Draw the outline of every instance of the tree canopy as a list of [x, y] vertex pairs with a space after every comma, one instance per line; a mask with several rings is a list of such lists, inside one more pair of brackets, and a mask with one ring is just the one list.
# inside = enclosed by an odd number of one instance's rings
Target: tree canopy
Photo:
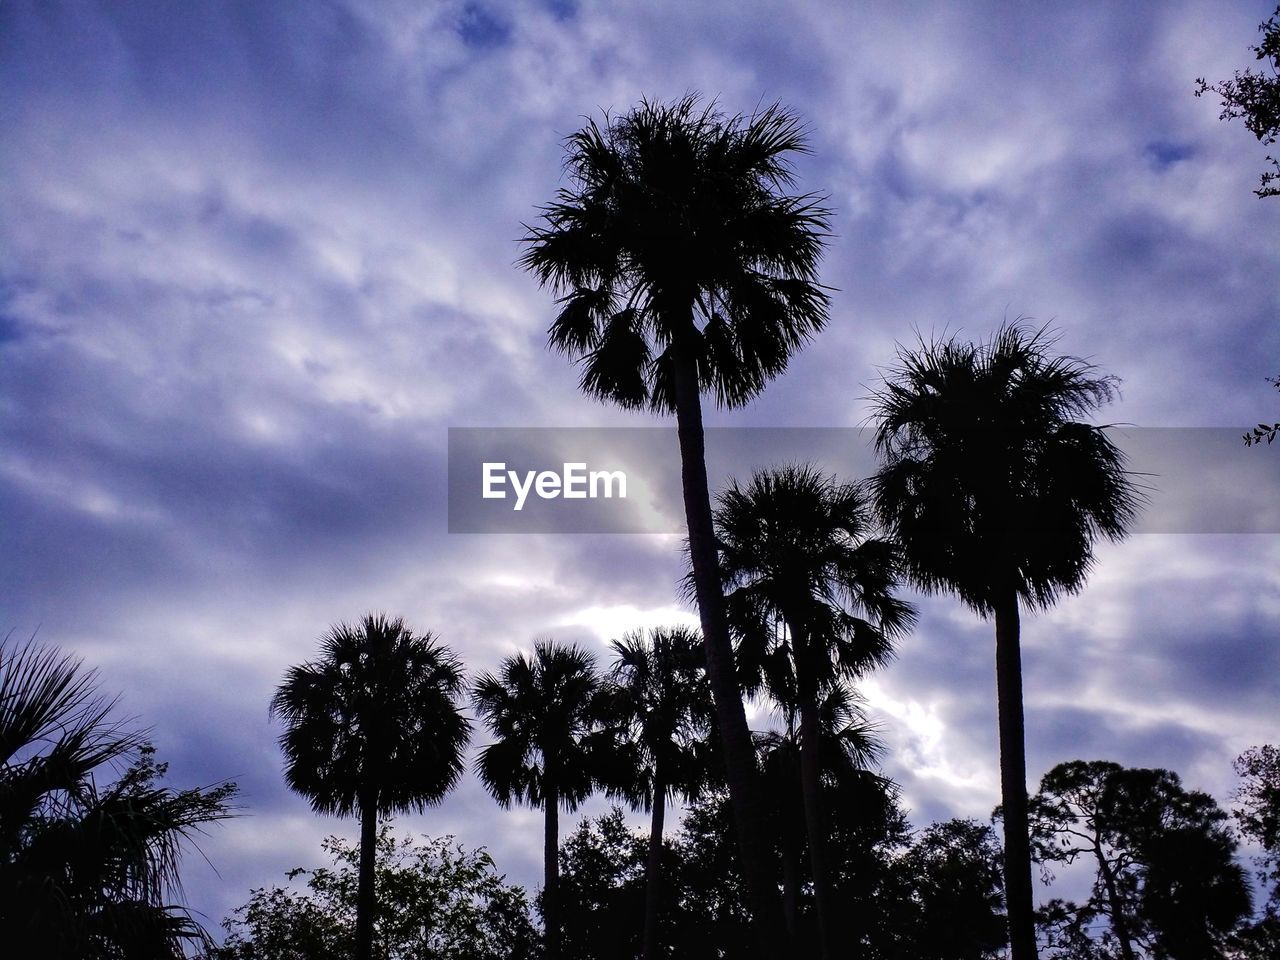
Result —
[[[531, 960], [539, 955], [539, 938], [530, 918], [530, 905], [522, 888], [507, 884], [484, 849], [469, 850], [449, 838], [397, 836], [389, 822], [379, 828], [376, 849], [377, 890], [375, 955], [381, 960]], [[289, 885], [257, 888], [223, 925], [228, 935], [224, 945], [210, 960], [346, 960], [354, 951], [358, 846], [331, 836], [321, 846], [333, 866], [289, 871]]]
[[[1231, 79], [1209, 84], [1204, 78], [1198, 78], [1195, 94], [1198, 98], [1208, 91], [1219, 96], [1222, 107], [1220, 120], [1243, 119], [1246, 127], [1263, 145], [1272, 146], [1280, 133], [1280, 5], [1269, 18], [1258, 26], [1262, 38], [1259, 44], [1249, 47], [1263, 68], [1256, 72], [1251, 68], [1235, 72]], [[1259, 198], [1280, 195], [1280, 160], [1269, 155], [1265, 159], [1275, 169], [1262, 172], [1256, 194]]]
[[[1036, 859], [1047, 865], [1069, 865], [1079, 858], [1092, 863], [1094, 879], [1090, 895], [1083, 901], [1052, 899], [1041, 915], [1052, 956], [1068, 959], [1088, 950], [1113, 950], [1125, 960], [1146, 957], [1194, 960], [1223, 956], [1230, 934], [1251, 909], [1246, 875], [1235, 860], [1236, 842], [1229, 829], [1227, 815], [1207, 793], [1186, 790], [1175, 773], [1161, 769], [1132, 769], [1104, 761], [1074, 761], [1057, 765], [1045, 775], [1031, 805]], [[1100, 936], [1094, 933], [1100, 920], [1105, 926]]]
[[210, 825], [229, 817], [237, 788], [231, 783], [180, 790], [161, 784], [168, 772], [144, 734], [115, 716], [115, 701], [98, 695], [96, 674], [71, 657], [32, 642], [14, 644], [7, 637], [0, 641], [0, 941], [7, 949], [24, 947], [49, 960], [156, 960], [185, 957], [187, 947], [206, 943], [206, 932], [182, 903], [179, 869], [183, 846]]

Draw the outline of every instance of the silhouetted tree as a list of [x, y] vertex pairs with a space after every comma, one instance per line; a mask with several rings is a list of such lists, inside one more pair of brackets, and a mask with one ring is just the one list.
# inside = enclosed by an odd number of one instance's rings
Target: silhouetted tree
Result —
[[[1255, 73], [1252, 69], [1235, 72], [1232, 79], [1210, 84], [1203, 78], [1198, 78], [1195, 97], [1210, 92], [1217, 94], [1222, 102], [1221, 120], [1243, 118], [1248, 130], [1264, 145], [1273, 145], [1280, 131], [1280, 5], [1270, 18], [1259, 25], [1258, 30], [1264, 35], [1261, 43], [1249, 48], [1255, 55], [1256, 60], [1265, 64], [1266, 72]], [[1270, 155], [1265, 160], [1277, 169], [1262, 173], [1256, 196], [1266, 197], [1280, 194], [1280, 186], [1273, 185], [1280, 177], [1280, 161]]]
[[[810, 741], [821, 761], [818, 779], [819, 809], [841, 809], [841, 827], [862, 816], [874, 832], [883, 815], [884, 795], [889, 784], [871, 770], [884, 750], [853, 692], [844, 684], [837, 681], [826, 684], [816, 708], [816, 733]], [[807, 846], [814, 844], [814, 832], [806, 830], [806, 791], [812, 787], [802, 775], [805, 744], [794, 699], [778, 702], [785, 721], [785, 728], [756, 734], [764, 783], [770, 799], [781, 850], [784, 916], [794, 944], [801, 944], [799, 912], [803, 882], [801, 860]], [[836, 901], [832, 893], [833, 873], [849, 873], [850, 863], [829, 863], [830, 857], [824, 855], [823, 868], [829, 907]], [[820, 950], [823, 939], [817, 883], [813, 887], [818, 936], [813, 939]], [[818, 838], [825, 855], [834, 840], [829, 823]], [[860, 918], [852, 916], [843, 926], [847, 946]], [[851, 913], [847, 899], [842, 908]]]
[[795, 116], [775, 105], [749, 117], [727, 117], [690, 95], [670, 105], [647, 101], [601, 127], [593, 120], [567, 140], [566, 168], [572, 181], [542, 211], [541, 223], [528, 229], [521, 264], [560, 295], [561, 310], [549, 329], [550, 346], [584, 365], [580, 386], [588, 395], [629, 408], [647, 408], [677, 415], [684, 501], [697, 599], [730, 791], [764, 952], [780, 957], [777, 893], [766, 880], [769, 868], [752, 745], [738, 686], [720, 586], [705, 463], [701, 394], [708, 390], [722, 406], [744, 405], [785, 368], [790, 357], [827, 320], [827, 297], [815, 278], [830, 216], [815, 196], [784, 193], [792, 182], [791, 158], [807, 151], [805, 133]]
[[898, 362], [875, 397], [876, 446], [884, 461], [872, 484], [883, 522], [903, 548], [910, 577], [926, 592], [950, 591], [982, 616], [995, 616], [995, 629], [1006, 892], [1013, 960], [1030, 960], [1036, 953], [1026, 811], [1027, 802], [1019, 620], [1019, 605], [1046, 608], [1063, 592], [1074, 593], [1083, 586], [1097, 538], [1121, 539], [1136, 512], [1137, 496], [1124, 469], [1124, 457], [1101, 428], [1074, 420], [1113, 398], [1115, 381], [1077, 358], [1050, 356], [1047, 335], [1007, 324], [988, 343], [925, 342], [914, 352], [899, 350]]
[[14, 956], [37, 956], [53, 960], [153, 960], [185, 957], [186, 946], [208, 944], [207, 933], [178, 901], [181, 844], [209, 824], [227, 818], [236, 787], [231, 783], [179, 791], [159, 785], [166, 772], [143, 735], [112, 717], [115, 702], [98, 696], [96, 672], [83, 670], [80, 661], [34, 643], [13, 644], [0, 639], [0, 944]]
[[1234, 761], [1235, 772], [1244, 779], [1235, 796], [1237, 806], [1233, 813], [1241, 833], [1260, 847], [1262, 852], [1258, 860], [1260, 882], [1267, 895], [1258, 916], [1243, 927], [1237, 934], [1238, 946], [1243, 956], [1272, 959], [1280, 956], [1280, 748], [1268, 744], [1249, 748]]
[[908, 934], [899, 945], [899, 956], [923, 960], [993, 960], [1001, 955], [1008, 942], [1003, 910], [1001, 852], [991, 828], [972, 820], [956, 819], [933, 824], [914, 838], [909, 849], [898, 859], [897, 867], [910, 893], [911, 921]]
[[[744, 960], [757, 954], [727, 795], [722, 788], [703, 793], [687, 807], [679, 832], [664, 843], [663, 909], [660, 918], [660, 956]], [[580, 960], [634, 960], [641, 947], [647, 840], [629, 828], [617, 809], [609, 816], [583, 822], [563, 846], [561, 863], [565, 920], [565, 955]], [[885, 834], [874, 839], [860, 822], [857, 832], [847, 829], [840, 814], [833, 812], [839, 864], [856, 861], [861, 876], [868, 876], [867, 862], [879, 865], [882, 874], [890, 869], [888, 848], [875, 846]], [[801, 891], [805, 908], [812, 909], [811, 887], [806, 882]], [[797, 940], [797, 956], [806, 956], [812, 942]], [[867, 849], [855, 853], [846, 849], [847, 844], [867, 844]], [[778, 861], [774, 857], [771, 882], [779, 882]], [[798, 781], [790, 778], [787, 785], [798, 795]], [[874, 884], [870, 895], [879, 898], [884, 891]], [[886, 956], [872, 951], [869, 956]]]
[[[731, 801], [725, 788], [705, 792], [687, 806], [674, 845], [676, 863], [669, 872], [669, 884], [675, 896], [675, 928], [669, 936], [674, 957], [719, 957], [725, 960], [744, 960], [758, 956], [759, 950], [751, 923], [750, 900], [741, 865], [741, 847], [736, 841]], [[776, 887], [782, 880], [777, 853], [778, 821], [766, 820], [769, 861], [768, 881]]]
[[369, 960], [373, 952], [377, 816], [422, 809], [442, 799], [463, 773], [462, 753], [470, 737], [470, 724], [459, 712], [457, 701], [463, 685], [462, 666], [432, 634], [416, 635], [401, 620], [370, 613], [355, 627], [339, 623], [322, 638], [320, 659], [290, 668], [272, 700], [271, 712], [286, 723], [280, 742], [286, 760], [285, 781], [320, 813], [360, 817], [361, 827], [355, 942], [357, 960]]
[[[449, 838], [397, 838], [385, 822], [380, 826], [376, 846], [376, 901], [377, 955], [380, 960], [529, 960], [540, 955], [525, 891], [506, 883], [484, 850], [466, 850]], [[277, 886], [252, 890], [250, 899], [222, 923], [228, 934], [225, 946], [211, 954], [215, 960], [345, 960], [353, 954], [359, 848], [331, 836], [322, 845], [333, 867], [289, 870], [290, 882], [305, 876], [304, 889]]]
[[[563, 955], [578, 960], [633, 960], [642, 953], [646, 914], [648, 842], [628, 825], [621, 809], [614, 806], [609, 813], [591, 820], [584, 818], [561, 845], [559, 866], [563, 932]], [[660, 914], [663, 945], [660, 955], [681, 957], [684, 945], [669, 939], [678, 920], [668, 908]], [[665, 867], [672, 868], [673, 849], [664, 843]], [[664, 907], [670, 907], [673, 901], [669, 887], [663, 891]]]
[[662, 856], [665, 810], [668, 797], [689, 800], [696, 796], [708, 779], [708, 738], [713, 717], [713, 706], [704, 668], [705, 660], [701, 640], [695, 631], [682, 628], [662, 628], [645, 633], [636, 631], [613, 643], [615, 658], [611, 672], [614, 690], [628, 733], [628, 749], [623, 754], [629, 767], [623, 793], [652, 816], [646, 871], [644, 914], [643, 958], [650, 960], [658, 955], [658, 914], [662, 899]]
[[544, 920], [546, 955], [554, 960], [560, 956], [560, 907], [558, 885], [558, 818], [561, 805], [571, 813], [596, 787], [606, 751], [614, 746], [611, 732], [601, 729], [603, 710], [601, 687], [593, 656], [577, 647], [543, 640], [536, 642], [532, 658], [521, 654], [504, 658], [496, 673], [485, 673], [475, 681], [472, 691], [473, 704], [496, 741], [482, 749], [476, 761], [476, 772], [495, 799], [505, 808], [518, 801], [544, 809], [544, 883], [541, 905]]
[[[1230, 932], [1249, 911], [1249, 893], [1243, 871], [1233, 859], [1237, 845], [1226, 824], [1227, 816], [1207, 794], [1184, 790], [1176, 773], [1157, 769], [1129, 769], [1104, 761], [1073, 761], [1056, 766], [1042, 779], [1040, 791], [1030, 800], [1033, 846], [1039, 862], [1070, 864], [1082, 856], [1093, 861], [1095, 876], [1091, 894], [1083, 904], [1054, 899], [1045, 909], [1044, 921], [1055, 956], [1073, 959], [1082, 953], [1114, 954], [1126, 960], [1146, 957], [1193, 960], [1221, 957]], [[1109, 929], [1096, 936], [1097, 920], [1104, 919]]]
[[[850, 782], [863, 790], [877, 790], [882, 802], [876, 816], [867, 816], [873, 805], [863, 797], [856, 820], [840, 804], [831, 807], [834, 890], [837, 904], [857, 911], [843, 948], [847, 956], [859, 953], [876, 960], [995, 960], [1006, 941], [1000, 891], [1000, 853], [990, 829], [966, 820], [935, 824], [913, 838], [892, 791], [878, 778], [863, 776]], [[662, 956], [740, 960], [756, 955], [727, 798], [722, 790], [705, 793], [687, 807], [679, 832], [665, 844], [665, 905], [662, 918]], [[566, 840], [561, 852], [566, 954], [578, 960], [633, 960], [640, 948], [646, 841], [628, 826], [617, 807], [609, 815], [583, 822]], [[796, 957], [812, 956], [812, 943], [798, 936]], [[812, 887], [806, 883], [800, 891], [807, 908], [812, 909]], [[785, 784], [798, 794], [798, 779], [788, 778]]]
[[[873, 520], [869, 504], [858, 486], [839, 483], [808, 465], [757, 472], [745, 489], [734, 483], [718, 497], [715, 520], [730, 621], [740, 636], [739, 669], [767, 689], [776, 700], [799, 710], [800, 770], [821, 956], [832, 958], [839, 937], [830, 896], [821, 785], [823, 765], [820, 706], [823, 694], [838, 678], [857, 676], [890, 658], [892, 639], [906, 631], [915, 618], [910, 607], [894, 595], [898, 565], [896, 550], [889, 542], [871, 536]], [[780, 622], [784, 632], [779, 639], [775, 625]]]

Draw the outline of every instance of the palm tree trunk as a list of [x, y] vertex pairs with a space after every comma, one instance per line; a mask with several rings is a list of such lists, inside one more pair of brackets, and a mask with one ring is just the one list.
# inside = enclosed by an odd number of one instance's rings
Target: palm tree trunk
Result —
[[783, 911], [786, 930], [793, 943], [798, 941], [798, 922], [801, 880], [801, 843], [799, 835], [799, 821], [804, 817], [801, 810], [797, 816], [784, 815], [780, 824], [781, 836], [783, 884]]
[[1004, 589], [995, 604], [997, 687], [1000, 760], [1003, 813], [1005, 887], [1012, 960], [1036, 960], [1037, 952], [1035, 938], [1028, 814], [1018, 598], [1014, 589]]
[[687, 348], [673, 351], [677, 422], [682, 466], [682, 488], [689, 538], [690, 558], [706, 654], [706, 667], [715, 705], [743, 871], [753, 922], [763, 955], [773, 960], [785, 960], [790, 951], [784, 950], [777, 890], [771, 879], [770, 858], [764, 839], [766, 822], [758, 782], [755, 753], [745, 715], [726, 618], [707, 477], [697, 361]]
[[376, 900], [375, 891], [375, 875], [377, 832], [377, 817], [376, 800], [365, 795], [360, 802], [361, 829], [360, 855], [358, 873], [356, 932], [356, 960], [372, 960], [373, 924]]
[[643, 937], [643, 960], [652, 960], [658, 954], [658, 926], [662, 881], [661, 855], [662, 851], [665, 810], [665, 786], [659, 776], [654, 782], [654, 794], [646, 876], [646, 895]]
[[815, 909], [822, 960], [832, 960], [833, 955], [830, 922], [832, 918], [829, 882], [826, 860], [826, 848], [827, 840], [821, 798], [821, 763], [819, 753], [820, 724], [817, 706], [811, 690], [801, 694], [801, 731], [800, 760], [804, 815], [809, 849], [811, 874], [814, 885]]
[[544, 856], [544, 882], [542, 908], [545, 932], [544, 937], [544, 955], [547, 960], [559, 960], [561, 932], [560, 925], [558, 880], [559, 876], [558, 853], [558, 791], [553, 787], [548, 787], [544, 796], [545, 812]]

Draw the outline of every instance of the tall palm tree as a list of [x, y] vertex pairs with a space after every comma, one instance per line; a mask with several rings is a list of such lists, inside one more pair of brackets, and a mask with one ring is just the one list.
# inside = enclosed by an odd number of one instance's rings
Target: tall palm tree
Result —
[[616, 656], [611, 669], [612, 690], [628, 733], [630, 774], [622, 793], [652, 815], [646, 875], [646, 892], [643, 939], [643, 960], [650, 960], [658, 954], [658, 923], [662, 886], [661, 857], [667, 797], [690, 800], [699, 794], [707, 779], [708, 745], [713, 709], [701, 640], [695, 631], [685, 628], [663, 628], [629, 633], [611, 645]]
[[527, 233], [521, 264], [559, 295], [560, 310], [549, 330], [550, 346], [582, 364], [581, 389], [590, 396], [631, 409], [647, 408], [676, 415], [682, 468], [682, 488], [697, 601], [745, 876], [766, 954], [781, 955], [777, 891], [772, 885], [753, 747], [737, 682], [719, 579], [705, 460], [701, 394], [706, 389], [725, 408], [745, 404], [786, 367], [789, 359], [827, 320], [827, 296], [815, 277], [830, 219], [818, 196], [786, 193], [793, 183], [792, 158], [808, 151], [804, 129], [796, 116], [776, 105], [750, 116], [727, 116], [689, 96], [670, 104], [647, 101], [602, 127], [593, 120], [567, 139], [566, 167], [570, 180]]
[[576, 646], [541, 640], [536, 642], [532, 658], [520, 653], [503, 659], [496, 673], [485, 673], [476, 680], [472, 689], [473, 704], [496, 740], [481, 750], [475, 765], [478, 775], [499, 804], [506, 808], [517, 801], [544, 809], [544, 885], [542, 903], [547, 958], [557, 960], [560, 953], [558, 830], [560, 806], [571, 812], [588, 797], [598, 783], [598, 771], [610, 744], [610, 731], [602, 728], [602, 693], [594, 657]]
[[227, 818], [236, 789], [232, 783], [178, 791], [157, 784], [165, 772], [143, 734], [112, 718], [114, 703], [97, 695], [95, 673], [83, 670], [80, 661], [33, 643], [15, 644], [0, 638], [0, 943], [21, 953], [24, 945], [51, 960], [96, 960], [100, 958], [183, 958], [189, 945], [212, 946], [212, 940], [179, 901], [179, 863], [182, 844], [209, 824]]
[[271, 702], [271, 713], [286, 722], [280, 741], [286, 760], [285, 777], [289, 787], [307, 798], [318, 813], [360, 817], [361, 835], [357, 898], [356, 960], [368, 960], [372, 956], [377, 826], [378, 816], [422, 809], [443, 799], [464, 772], [462, 754], [470, 738], [470, 723], [459, 713], [458, 698], [464, 685], [461, 663], [430, 633], [416, 634], [399, 618], [369, 613], [356, 627], [338, 623], [322, 639], [319, 659], [289, 669]]
[[1020, 604], [1038, 610], [1083, 587], [1098, 538], [1121, 539], [1135, 516], [1140, 498], [1124, 467], [1125, 459], [1101, 427], [1076, 420], [1114, 398], [1116, 380], [1076, 357], [1049, 355], [1053, 343], [1044, 330], [1031, 331], [1014, 324], [1002, 326], [990, 341], [976, 344], [954, 341], [922, 343], [916, 351], [899, 350], [898, 362], [875, 395], [876, 444], [884, 463], [874, 479], [874, 496], [885, 524], [903, 546], [910, 576], [925, 592], [952, 592], [981, 616], [994, 616], [1007, 901], [1013, 960], [1029, 960], [1036, 955], [1029, 848], [1020, 641]]
[[856, 676], [890, 658], [892, 642], [915, 622], [912, 608], [894, 595], [899, 565], [895, 546], [872, 535], [873, 515], [867, 497], [857, 485], [839, 482], [806, 464], [757, 472], [745, 489], [734, 483], [719, 496], [715, 517], [723, 577], [729, 592], [730, 620], [739, 636], [739, 662], [753, 687], [764, 686], [779, 703], [796, 708], [800, 719], [800, 771], [821, 954], [831, 960], [841, 938], [835, 933], [827, 864], [827, 829], [822, 807], [823, 736], [820, 713], [823, 695], [839, 678]]

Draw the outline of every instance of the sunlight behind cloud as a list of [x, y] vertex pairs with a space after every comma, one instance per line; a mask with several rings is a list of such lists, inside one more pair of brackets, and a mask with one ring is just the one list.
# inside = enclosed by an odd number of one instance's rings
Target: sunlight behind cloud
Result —
[[860, 681], [859, 688], [866, 698], [872, 717], [878, 712], [890, 718], [901, 733], [892, 736], [894, 762], [911, 771], [914, 777], [938, 780], [949, 787], [964, 791], [995, 790], [997, 783], [984, 771], [965, 770], [957, 766], [949, 753], [946, 726], [935, 707], [912, 699], [899, 699], [888, 694], [882, 685], [873, 678]]
[[668, 626], [682, 626], [698, 629], [698, 616], [687, 608], [675, 606], [643, 609], [627, 604], [591, 607], [570, 613], [558, 622], [557, 626], [582, 626], [588, 628], [603, 644], [621, 638], [625, 633], [639, 629], [649, 629]]

